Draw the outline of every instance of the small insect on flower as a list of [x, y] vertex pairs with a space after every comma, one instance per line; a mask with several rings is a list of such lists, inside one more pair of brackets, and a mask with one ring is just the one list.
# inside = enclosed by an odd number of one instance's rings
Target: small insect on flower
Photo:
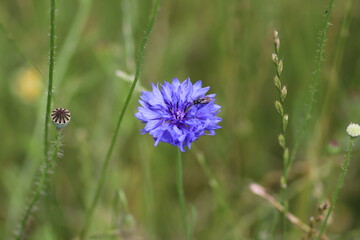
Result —
[[65, 128], [63, 127], [67, 126], [70, 121], [71, 117], [70, 113], [67, 109], [63, 108], [57, 108], [53, 110], [51, 116], [53, 122], [58, 129]]
[[201, 98], [199, 98], [193, 101], [194, 106], [195, 105], [200, 104], [205, 104], [210, 103], [213, 99], [207, 96]]
[[189, 78], [182, 82], [175, 78], [171, 83], [165, 81], [164, 84], [152, 84], [152, 91], [143, 91], [140, 97], [139, 103], [141, 104], [135, 116], [144, 123], [146, 124], [141, 133], [148, 133], [155, 139], [155, 147], [160, 142], [165, 142], [177, 146], [180, 150], [184, 152], [186, 147], [190, 148], [192, 143], [200, 137], [204, 135], [215, 135], [215, 130], [221, 128], [218, 124], [223, 120], [216, 115], [219, 113], [221, 106], [215, 104], [215, 94], [206, 95], [210, 87], [203, 87], [201, 81], [197, 81], [194, 85]]

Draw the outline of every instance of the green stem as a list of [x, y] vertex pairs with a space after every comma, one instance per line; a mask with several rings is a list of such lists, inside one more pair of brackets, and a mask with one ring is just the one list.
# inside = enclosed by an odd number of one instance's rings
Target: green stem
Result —
[[[286, 237], [286, 225], [287, 221], [286, 216], [288, 208], [287, 190], [288, 172], [290, 166], [287, 165], [288, 158], [285, 155], [285, 151], [288, 151], [286, 145], [286, 141], [284, 146], [282, 146], [283, 150], [283, 174], [280, 181], [281, 190], [280, 191], [280, 203], [284, 206], [284, 210], [281, 214], [282, 222], [281, 226], [282, 232], [282, 238], [285, 239]], [[284, 138], [284, 142], [286, 138], [286, 127], [287, 123], [284, 122], [284, 112], [281, 116], [281, 133]], [[286, 99], [282, 97], [282, 91], [281, 93], [282, 88], [279, 88], [279, 99], [282, 105], [283, 107]], [[281, 72], [279, 72], [279, 66], [276, 66], [276, 74], [280, 81], [281, 83]], [[275, 44], [275, 52], [278, 57], [279, 57], [279, 49]]]
[[335, 190], [332, 195], [330, 203], [330, 206], [325, 218], [321, 226], [319, 234], [317, 238], [319, 240], [321, 239], [321, 237], [325, 231], [327, 224], [329, 218], [336, 202], [339, 192], [342, 187], [343, 186], [345, 177], [348, 171], [349, 162], [350, 162], [351, 155], [354, 139], [355, 138], [350, 137], [350, 139], [344, 162], [341, 171]]
[[191, 240], [191, 235], [190, 230], [187, 219], [186, 203], [185, 200], [183, 186], [183, 182], [182, 175], [183, 177], [182, 166], [182, 158], [180, 149], [177, 149], [177, 189], [179, 200], [181, 213], [184, 230], [186, 234], [186, 238], [187, 240]]
[[24, 237], [26, 225], [35, 205], [39, 199], [45, 183], [49, 173], [49, 169], [50, 169], [57, 156], [61, 144], [57, 144], [60, 140], [61, 134], [60, 130], [57, 135], [53, 154], [49, 162], [48, 156], [49, 146], [48, 148], [49, 143], [48, 139], [49, 137], [48, 131], [50, 114], [52, 102], [53, 88], [54, 62], [55, 63], [54, 57], [55, 53], [55, 13], [56, 7], [55, 0], [51, 0], [50, 3], [50, 52], [49, 75], [47, 103], [45, 117], [44, 145], [44, 154], [45, 166], [42, 172], [33, 197], [29, 204], [20, 224], [20, 229], [16, 239], [19, 240], [23, 239]]
[[52, 102], [53, 90], [53, 82], [55, 58], [55, 18], [56, 4], [55, 0], [51, 0], [50, 15], [50, 48], [49, 79], [48, 85], [47, 102], [45, 118], [45, 123], [44, 144], [44, 159], [46, 159], [47, 158], [49, 141], [48, 142], [49, 137], [49, 133], [48, 133], [50, 114]]
[[80, 234], [79, 240], [85, 239], [90, 226], [92, 222], [94, 211], [98, 203], [105, 180], [110, 159], [117, 139], [122, 120], [126, 111], [130, 101], [139, 77], [142, 66], [144, 51], [146, 45], [155, 22], [157, 16], [159, 5], [159, 0], [154, 0], [154, 5], [150, 19], [148, 24], [138, 52], [137, 59], [137, 66], [136, 71], [133, 82], [130, 89], [126, 99], [123, 107], [120, 113], [113, 136], [101, 169], [100, 178], [97, 185], [94, 197], [88, 210], [87, 215], [86, 222]]
[[318, 91], [319, 77], [320, 72], [322, 63], [324, 59], [323, 58], [325, 49], [325, 45], [327, 33], [327, 30], [330, 24], [330, 17], [334, 4], [334, 0], [330, 0], [329, 4], [326, 11], [320, 33], [319, 49], [317, 52], [316, 61], [316, 65], [312, 80], [310, 84], [308, 100], [306, 106], [305, 112], [304, 119], [301, 123], [295, 141], [290, 159], [287, 164], [287, 168], [290, 169], [295, 158], [299, 147], [305, 134], [308, 123], [311, 118], [312, 111], [315, 100], [315, 96]]
[[41, 174], [38, 181], [37, 182], [34, 194], [27, 208], [23, 218], [22, 219], [20, 225], [20, 229], [17, 235], [16, 240], [20, 240], [24, 239], [25, 234], [26, 226], [35, 206], [40, 197], [43, 190], [51, 169], [55, 167], [56, 160], [58, 156], [60, 150], [61, 144], [61, 131], [58, 131], [55, 142], [53, 144], [53, 151], [51, 157], [46, 159], [44, 164], [41, 168]]
[[[274, 83], [277, 89], [278, 89], [279, 97], [275, 104], [279, 114], [281, 118], [281, 133], [279, 136], [279, 143], [283, 151], [282, 155], [283, 161], [283, 171], [280, 182], [281, 189], [280, 192], [280, 203], [284, 208], [281, 214], [282, 221], [281, 222], [281, 226], [282, 238], [286, 240], [286, 231], [287, 221], [286, 217], [288, 208], [287, 189], [288, 173], [289, 169], [287, 163], [289, 159], [289, 150], [286, 144], [286, 130], [288, 123], [288, 115], [284, 111], [284, 106], [287, 93], [286, 86], [282, 83], [281, 79], [281, 75], [283, 68], [283, 61], [279, 58], [280, 40], [276, 30], [274, 33], [274, 47], [275, 53], [272, 55], [276, 70], [276, 75], [274, 79]], [[272, 228], [272, 236], [275, 237], [275, 227], [278, 221], [278, 213], [274, 217]]]

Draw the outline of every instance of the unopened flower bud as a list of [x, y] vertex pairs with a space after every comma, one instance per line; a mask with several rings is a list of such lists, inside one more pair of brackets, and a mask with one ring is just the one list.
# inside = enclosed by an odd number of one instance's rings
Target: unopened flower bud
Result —
[[281, 99], [283, 103], [287, 95], [287, 90], [286, 86], [282, 86], [284, 87], [281, 89]]
[[279, 89], [281, 89], [281, 82], [278, 76], [275, 76], [274, 79], [274, 85]]
[[278, 64], [278, 58], [277, 54], [273, 53], [272, 54], [272, 59], [275, 64]]
[[280, 147], [281, 146], [284, 150], [285, 146], [285, 139], [284, 135], [280, 134], [278, 137]]
[[359, 136], [360, 134], [360, 125], [355, 123], [350, 123], [346, 130], [349, 135], [350, 136], [354, 138]]
[[276, 100], [274, 104], [275, 104], [275, 107], [278, 113], [282, 116], [284, 115], [283, 110], [282, 104], [277, 100]]
[[276, 38], [277, 39], [278, 38], [278, 34], [277, 30], [274, 30], [274, 42]]
[[338, 154], [341, 150], [339, 142], [336, 140], [332, 140], [328, 143], [327, 148], [327, 152], [330, 154]]
[[288, 123], [288, 116], [286, 113], [283, 117], [283, 130], [285, 133]]
[[277, 51], [279, 51], [280, 47], [280, 40], [278, 34], [278, 33], [275, 29], [274, 34], [274, 42], [276, 50]]
[[285, 165], [287, 165], [289, 160], [289, 149], [287, 148], [284, 150], [283, 157]]
[[282, 60], [279, 60], [277, 68], [278, 73], [281, 74], [283, 69], [283, 64]]

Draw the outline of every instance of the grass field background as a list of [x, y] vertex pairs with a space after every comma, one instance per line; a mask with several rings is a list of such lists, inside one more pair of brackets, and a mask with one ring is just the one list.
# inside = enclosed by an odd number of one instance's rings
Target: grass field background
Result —
[[[152, 136], [139, 134], [144, 125], [135, 118], [140, 90], [151, 88], [151, 83], [190, 78], [194, 82], [200, 79], [216, 96], [216, 103], [222, 106], [220, 114], [223, 120], [216, 136], [202, 136], [184, 156], [184, 184], [187, 203], [193, 207], [196, 218], [194, 239], [214, 240], [241, 239], [269, 239], [276, 210], [264, 200], [252, 194], [247, 186], [253, 181], [264, 186], [276, 198], [279, 193], [279, 184], [282, 168], [282, 153], [277, 140], [280, 129], [280, 120], [273, 103], [278, 96], [273, 81], [275, 70], [271, 57], [273, 50], [273, 30], [278, 30], [281, 42], [280, 56], [285, 64], [282, 79], [288, 87], [288, 97], [284, 107], [289, 116], [288, 143], [290, 151], [303, 116], [314, 69], [319, 33], [328, 2], [323, 1], [197, 0], [160, 1], [159, 14], [146, 49], [140, 81], [124, 118], [101, 197], [90, 232], [91, 239], [162, 239], [169, 240], [184, 239], [176, 191], [175, 166], [176, 148], [163, 142], [154, 148]], [[93, 195], [101, 166], [115, 128], [115, 123], [123, 105], [135, 71], [135, 56], [145, 29], [152, 5], [152, 1], [138, 0], [78, 1], [57, 1], [56, 54], [53, 107], [66, 107], [72, 114], [71, 124], [63, 130], [63, 154], [30, 221], [28, 240], [76, 239], [86, 219], [86, 210]], [[0, 6], [0, 239], [11, 239], [29, 200], [38, 169], [43, 160], [44, 120], [48, 70], [49, 40], [49, 1], [1, 0]], [[333, 9], [312, 117], [289, 176], [290, 211], [307, 223], [309, 218], [317, 215], [317, 206], [330, 198], [343, 160], [348, 138], [345, 129], [350, 122], [360, 122], [360, 3], [352, 0], [337, 0]], [[350, 169], [336, 206], [327, 233], [330, 239], [360, 239], [360, 158], [359, 143], [355, 142]], [[301, 239], [302, 233], [289, 223], [287, 230], [289, 239]], [[339, 152], [333, 153], [328, 148], [330, 141], [338, 141]], [[51, 126], [51, 139], [55, 137], [56, 128]], [[127, 205], [120, 197], [126, 195]]]

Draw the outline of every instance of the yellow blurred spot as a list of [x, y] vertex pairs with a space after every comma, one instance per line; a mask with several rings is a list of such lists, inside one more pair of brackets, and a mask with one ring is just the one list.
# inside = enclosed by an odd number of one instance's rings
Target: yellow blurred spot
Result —
[[40, 77], [40, 76], [36, 70], [32, 68], [25, 68], [27, 69], [20, 70], [15, 79], [13, 87], [14, 93], [22, 100], [26, 102], [31, 103], [35, 102], [41, 95], [43, 87]]

